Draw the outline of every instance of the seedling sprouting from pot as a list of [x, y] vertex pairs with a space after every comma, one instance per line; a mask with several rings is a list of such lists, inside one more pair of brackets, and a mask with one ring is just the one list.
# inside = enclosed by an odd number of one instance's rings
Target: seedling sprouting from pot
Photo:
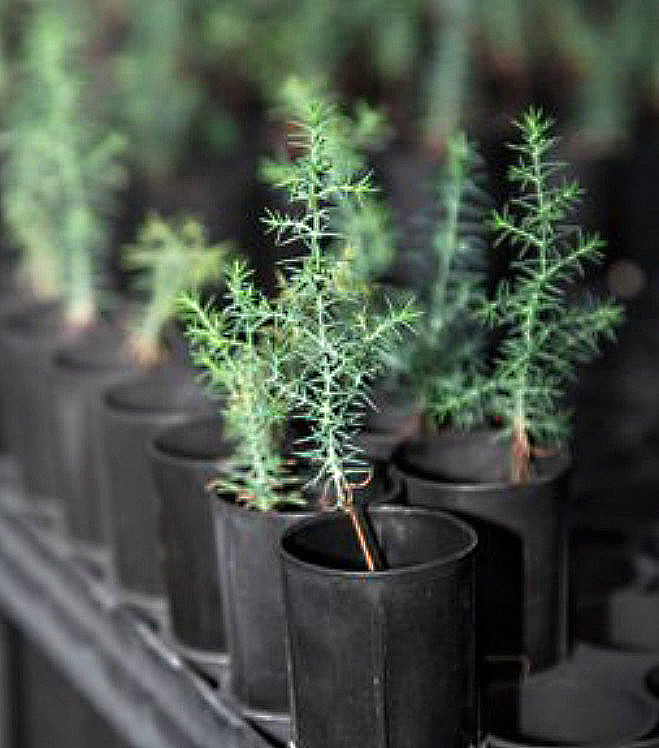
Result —
[[189, 15], [182, 0], [141, 0], [140, 4], [133, 4], [134, 11], [126, 46], [118, 56], [117, 75], [119, 85], [117, 108], [134, 147], [134, 157], [141, 166], [150, 186], [158, 188], [172, 175], [180, 158], [194, 117], [202, 101], [202, 90], [197, 80], [190, 78], [186, 68], [186, 39], [190, 36]]
[[24, 77], [12, 104], [10, 128], [3, 139], [7, 154], [5, 169], [4, 210], [11, 233], [24, 253], [23, 276], [36, 297], [63, 295], [66, 300], [66, 321], [70, 328], [77, 329], [88, 325], [96, 315], [98, 289], [102, 279], [102, 255], [107, 243], [109, 218], [116, 209], [116, 194], [126, 179], [121, 157], [125, 146], [123, 138], [116, 134], [105, 134], [92, 121], [88, 86], [82, 75], [80, 34], [69, 14], [50, 2], [38, 3], [30, 29], [24, 61]]
[[140, 273], [137, 285], [145, 293], [147, 301], [140, 316], [133, 325], [128, 341], [129, 352], [143, 365], [155, 364], [161, 357], [160, 335], [164, 325], [176, 312], [178, 295], [185, 290], [193, 292], [221, 276], [226, 262], [229, 244], [225, 242], [208, 247], [203, 227], [195, 220], [188, 218], [176, 225], [165, 222], [159, 215], [151, 214], [140, 230], [135, 244], [126, 248], [124, 263], [126, 268]]
[[622, 315], [621, 307], [617, 304], [588, 297], [579, 306], [570, 302], [572, 287], [584, 273], [586, 264], [600, 261], [603, 243], [597, 235], [587, 235], [570, 223], [569, 217], [582, 192], [576, 183], [557, 179], [564, 166], [550, 156], [556, 140], [550, 134], [551, 123], [538, 111], [530, 109], [518, 124], [522, 142], [512, 146], [519, 159], [509, 170], [509, 179], [518, 192], [500, 212], [493, 212], [492, 226], [496, 234], [496, 246], [505, 245], [515, 251], [511, 279], [500, 283], [494, 299], [478, 305], [477, 316], [501, 336], [491, 370], [477, 374], [470, 384], [445, 379], [441, 398], [437, 398], [434, 409], [440, 422], [460, 422], [468, 414], [484, 417], [499, 426], [511, 439], [511, 479], [517, 483], [529, 478], [531, 457], [559, 449], [567, 439], [569, 415], [563, 404], [564, 392], [577, 364], [587, 361], [597, 354], [602, 340], [612, 337]]
[[[189, 298], [184, 302], [194, 361], [206, 371], [212, 384], [228, 397], [227, 412], [229, 422], [244, 441], [237, 464], [242, 471], [233, 483], [245, 500], [262, 508], [281, 502], [286, 479], [285, 466], [272, 450], [276, 444], [272, 435], [291, 415], [306, 423], [307, 434], [293, 443], [292, 454], [308, 464], [312, 474], [308, 487], [315, 487], [326, 505], [336, 505], [349, 512], [369, 568], [377, 567], [377, 551], [369, 546], [368, 536], [353, 501], [353, 488], [369, 474], [353, 441], [368, 403], [368, 383], [382, 369], [385, 351], [395, 345], [402, 329], [415, 317], [409, 303], [399, 307], [385, 300], [376, 306], [377, 293], [353, 270], [354, 246], [336, 218], [347, 203], [357, 213], [372, 195], [370, 179], [349, 145], [345, 127], [333, 106], [311, 95], [305, 87], [297, 83], [289, 85], [286, 92], [296, 120], [292, 145], [295, 156], [271, 169], [277, 176], [276, 184], [287, 192], [292, 212], [268, 211], [263, 221], [281, 245], [296, 242], [304, 254], [283, 264], [279, 297], [270, 302], [246, 283], [245, 271], [238, 266], [227, 282], [229, 293], [227, 310], [214, 314]], [[258, 422], [248, 419], [248, 412], [263, 416]], [[258, 456], [256, 445], [263, 449], [267, 459]]]
[[[362, 531], [353, 510], [353, 486], [363, 481], [367, 470], [353, 441], [369, 404], [368, 385], [384, 368], [385, 354], [396, 345], [403, 329], [410, 325], [415, 315], [409, 302], [398, 307], [386, 299], [378, 306], [374, 289], [352, 272], [349, 255], [342, 251], [352, 240], [332, 218], [338, 208], [348, 204], [358, 215], [374, 192], [370, 177], [355, 158], [335, 107], [299, 85], [288, 85], [288, 101], [297, 122], [294, 144], [297, 155], [283, 169], [278, 185], [287, 191], [292, 212], [269, 212], [263, 221], [280, 245], [295, 242], [307, 250], [303, 256], [289, 263], [281, 308], [282, 327], [290, 344], [286, 363], [290, 374], [284, 389], [293, 409], [308, 425], [309, 435], [302, 440], [296, 453], [311, 463], [314, 473], [313, 483], [320, 487], [323, 496], [350, 512], [358, 537]], [[375, 563], [359, 537], [369, 566]]]
[[234, 456], [221, 466], [217, 485], [220, 491], [228, 492], [253, 508], [267, 510], [282, 504], [305, 503], [294, 486], [288, 464], [279, 450], [288, 415], [286, 404], [282, 396], [282, 364], [283, 350], [275, 343], [280, 334], [276, 330], [276, 314], [274, 305], [258, 292], [250, 282], [250, 274], [243, 262], [235, 260], [225, 275], [225, 304], [221, 311], [202, 305], [190, 293], [181, 297], [181, 309], [191, 347], [191, 357], [194, 364], [204, 372], [211, 390], [224, 398], [224, 415], [227, 431], [235, 446]]
[[397, 366], [404, 380], [410, 382], [422, 402], [424, 410], [432, 426], [439, 410], [440, 425], [463, 430], [485, 419], [483, 412], [477, 407], [454, 412], [449, 423], [442, 411], [446, 390], [457, 391], [469, 386], [485, 372], [484, 352], [487, 340], [481, 325], [474, 314], [484, 304], [487, 237], [486, 216], [490, 201], [483, 187], [483, 166], [481, 158], [463, 134], [459, 133], [446, 141], [446, 156], [444, 168], [439, 180], [438, 198], [439, 218], [432, 245], [434, 264], [433, 278], [422, 293], [423, 313], [416, 326], [416, 336], [399, 350]]

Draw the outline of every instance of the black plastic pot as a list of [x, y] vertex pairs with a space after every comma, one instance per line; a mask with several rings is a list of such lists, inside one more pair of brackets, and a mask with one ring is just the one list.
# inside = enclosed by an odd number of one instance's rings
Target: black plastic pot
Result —
[[105, 468], [102, 420], [102, 393], [110, 385], [137, 373], [140, 369], [128, 356], [124, 346], [125, 338], [118, 326], [105, 319], [75, 343], [66, 346], [54, 354], [53, 385], [57, 497], [64, 515], [64, 523], [72, 540], [83, 557], [97, 555], [99, 551], [108, 550], [110, 539], [108, 521], [108, 481]]
[[285, 714], [289, 708], [289, 698], [285, 642], [284, 604], [282, 596], [278, 547], [281, 536], [290, 526], [310, 513], [303, 510], [262, 512], [248, 509], [229, 500], [218, 498], [212, 504], [214, 508], [217, 552], [224, 609], [230, 669], [231, 691], [241, 708], [257, 717], [262, 714]]
[[544, 458], [537, 467], [538, 474], [526, 483], [516, 485], [500, 480], [509, 463], [507, 447], [482, 435], [446, 436], [421, 448], [410, 446], [399, 451], [393, 473], [403, 479], [409, 504], [451, 510], [473, 525], [479, 537], [477, 556], [477, 594], [479, 610], [479, 652], [495, 678], [511, 667], [527, 672], [549, 667], [565, 656], [567, 648], [567, 549], [564, 515], [568, 486], [569, 461], [566, 457]]
[[7, 332], [4, 328], [7, 323], [8, 318], [28, 308], [24, 295], [16, 291], [5, 290], [4, 292], [0, 291], [0, 452], [10, 451], [7, 420], [10, 416], [12, 407], [11, 398], [9, 394], [12, 383], [9, 368], [9, 360], [6, 347], [7, 337]]
[[41, 507], [48, 505], [50, 511], [54, 508], [55, 484], [54, 415], [52, 389], [52, 370], [51, 361], [54, 350], [65, 342], [66, 336], [62, 323], [62, 305], [57, 302], [31, 304], [6, 318], [0, 331], [0, 345], [3, 352], [2, 361], [3, 409], [6, 416], [7, 436], [9, 451], [16, 457], [23, 486], [27, 497]]
[[618, 748], [635, 745], [652, 733], [659, 719], [658, 703], [644, 692], [605, 678], [597, 671], [590, 672], [571, 665], [546, 671], [518, 684], [497, 684], [491, 688], [488, 696], [492, 735], [489, 744], [498, 748], [511, 748], [515, 746], [614, 746]]
[[162, 574], [162, 551], [159, 528], [159, 501], [152, 477], [148, 446], [158, 432], [181, 421], [192, 413], [210, 412], [211, 404], [197, 383], [193, 371], [179, 367], [166, 365], [152, 370], [130, 381], [109, 388], [104, 395], [102, 416], [104, 431], [106, 468], [109, 480], [110, 518], [114, 567], [124, 601], [146, 612], [164, 593]]
[[232, 447], [224, 436], [222, 420], [218, 415], [188, 420], [158, 434], [152, 444], [151, 457], [154, 479], [161, 501], [160, 515], [164, 563], [164, 575], [169, 605], [172, 634], [190, 657], [203, 664], [205, 660], [217, 659], [218, 653], [226, 652], [226, 644], [211, 503], [214, 490], [208, 485], [217, 475], [219, 462], [231, 455]]
[[282, 538], [283, 578], [291, 674], [293, 741], [297, 748], [386, 748], [454, 746], [470, 745], [475, 735], [474, 566], [475, 532], [465, 523], [445, 513], [413, 508], [381, 506], [368, 509], [369, 520], [389, 565], [387, 571], [367, 572], [349, 517], [340, 511], [305, 521], [291, 528]]
[[376, 392], [374, 399], [375, 409], [369, 410], [366, 416], [363, 427], [356, 435], [355, 442], [361, 451], [362, 456], [371, 463], [373, 489], [376, 493], [387, 489], [389, 479], [389, 464], [394, 453], [399, 447], [417, 429], [418, 417], [415, 403], [399, 393], [399, 397], [383, 392]]
[[579, 633], [589, 640], [621, 649], [659, 653], [659, 591], [655, 588], [645, 588], [641, 585], [633, 583], [619, 587], [610, 593], [606, 599], [602, 600], [598, 609], [598, 616], [594, 615], [594, 611], [580, 611], [586, 620], [581, 622]]

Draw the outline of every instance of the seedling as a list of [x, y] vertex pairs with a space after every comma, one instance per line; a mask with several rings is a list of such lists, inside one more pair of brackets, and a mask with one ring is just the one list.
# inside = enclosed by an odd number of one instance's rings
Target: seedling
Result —
[[208, 247], [203, 228], [198, 222], [190, 218], [184, 220], [178, 225], [169, 224], [156, 214], [151, 214], [140, 231], [135, 245], [127, 247], [124, 257], [124, 264], [127, 269], [140, 272], [137, 286], [145, 293], [147, 301], [140, 317], [133, 326], [128, 342], [129, 350], [141, 364], [148, 365], [157, 362], [161, 357], [160, 336], [163, 326], [176, 312], [178, 295], [185, 290], [193, 292], [221, 276], [225, 266], [229, 247], [227, 242]]
[[[432, 246], [434, 262], [433, 280], [424, 291], [424, 313], [416, 327], [416, 336], [400, 351], [398, 366], [406, 382], [410, 382], [420, 397], [426, 414], [434, 418], [439, 412], [444, 426], [448, 425], [442, 411], [446, 392], [470, 386], [485, 370], [485, 353], [486, 341], [483, 329], [474, 316], [485, 300], [485, 281], [487, 238], [486, 216], [490, 201], [483, 187], [483, 161], [461, 132], [447, 140], [445, 165], [439, 181], [438, 199], [440, 216]], [[451, 428], [466, 429], [484, 419], [482, 411], [477, 407], [452, 413]]]
[[[273, 232], [279, 245], [295, 243], [303, 249], [302, 256], [284, 263], [279, 298], [269, 302], [244, 283], [244, 271], [237, 270], [231, 281], [228, 310], [215, 317], [189, 299], [185, 302], [188, 313], [188, 333], [196, 350], [193, 357], [230, 401], [227, 407], [233, 428], [247, 429], [247, 420], [235, 419], [230, 408], [250, 406], [261, 415], [270, 435], [283, 417], [295, 416], [306, 424], [308, 434], [293, 443], [292, 454], [308, 463], [312, 476], [307, 485], [320, 491], [324, 504], [336, 505], [349, 512], [369, 568], [377, 566], [377, 552], [368, 545], [368, 535], [353, 504], [353, 488], [369, 474], [353, 442], [368, 404], [368, 384], [383, 367], [384, 352], [395, 345], [401, 330], [412, 322], [414, 314], [409, 303], [397, 309], [390, 301], [377, 309], [370, 288], [353, 271], [350, 254], [343, 251], [350, 238], [336, 222], [337, 209], [348, 204], [356, 213], [373, 192], [369, 175], [360, 168], [335, 108], [297, 82], [286, 87], [287, 99], [295, 118], [290, 160], [277, 166], [278, 186], [287, 190], [291, 211], [268, 211], [263, 219], [267, 230]], [[253, 448], [244, 445], [242, 454], [249, 458], [238, 485], [246, 485], [253, 475], [261, 475], [252, 488], [281, 502], [281, 494], [265, 488], [272, 484], [267, 476], [283, 478], [282, 464], [270, 450], [267, 461], [258, 460]], [[272, 436], [257, 439], [243, 430], [245, 444], [273, 444]], [[250, 364], [236, 369], [234, 359], [246, 356]], [[257, 466], [268, 464], [275, 468], [271, 474]]]
[[225, 274], [225, 304], [221, 311], [202, 305], [190, 293], [181, 297], [181, 312], [186, 323], [186, 332], [191, 345], [191, 357], [194, 364], [202, 370], [212, 391], [224, 398], [224, 415], [228, 434], [235, 444], [234, 457], [222, 465], [217, 486], [255, 509], [267, 510], [282, 504], [305, 503], [294, 488], [288, 464], [280, 452], [282, 434], [287, 422], [288, 410], [281, 394], [282, 350], [275, 343], [276, 314], [274, 305], [254, 289], [244, 262], [235, 260]]
[[186, 39], [190, 32], [188, 25], [190, 4], [176, 0], [143, 0], [133, 6], [135, 10], [128, 42], [118, 59], [119, 92], [117, 106], [126, 130], [130, 135], [136, 161], [141, 166], [150, 186], [160, 187], [174, 172], [181, 157], [193, 118], [202, 101], [202, 90], [197, 80], [188, 77], [185, 69]]
[[578, 184], [559, 178], [565, 167], [550, 156], [557, 139], [550, 135], [551, 122], [538, 111], [531, 108], [517, 124], [522, 141], [512, 147], [519, 159], [509, 170], [509, 180], [518, 191], [502, 210], [493, 212], [492, 227], [496, 235], [496, 246], [505, 246], [515, 252], [511, 279], [500, 283], [495, 298], [478, 305], [477, 316], [501, 337], [491, 370], [476, 375], [470, 384], [449, 379], [445, 381], [441, 400], [435, 401], [434, 410], [440, 422], [462, 422], [467, 414], [480, 414], [511, 438], [511, 479], [516, 483], [530, 478], [530, 458], [561, 448], [567, 439], [569, 416], [563, 402], [566, 385], [574, 376], [576, 365], [587, 361], [597, 354], [603, 340], [612, 338], [622, 316], [622, 307], [612, 302], [587, 298], [579, 306], [569, 302], [574, 284], [584, 274], [586, 264], [600, 261], [604, 244], [598, 236], [586, 234], [570, 223], [569, 216], [582, 194]]
[[97, 305], [96, 292], [101, 283], [102, 257], [108, 238], [108, 220], [116, 209], [116, 196], [126, 177], [121, 158], [125, 145], [123, 138], [116, 134], [105, 135], [91, 121], [86, 81], [82, 78], [81, 41], [69, 16], [45, 2], [38, 5], [30, 30], [24, 62], [24, 78], [12, 100], [11, 125], [4, 138], [7, 158], [5, 170], [4, 208], [7, 224], [15, 241], [24, 252], [24, 278], [38, 298], [64, 294], [66, 301], [66, 321], [71, 328], [82, 328], [94, 320]]

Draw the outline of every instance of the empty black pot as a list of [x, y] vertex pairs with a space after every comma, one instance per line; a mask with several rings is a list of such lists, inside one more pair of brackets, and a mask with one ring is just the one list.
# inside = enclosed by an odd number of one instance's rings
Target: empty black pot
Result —
[[310, 513], [303, 509], [288, 511], [260, 511], [248, 509], [229, 500], [218, 498], [214, 502], [217, 553], [224, 607], [232, 693], [242, 708], [256, 712], [283, 714], [289, 710], [289, 699], [285, 641], [284, 603], [282, 596], [278, 546], [282, 534], [293, 524]]
[[196, 650], [188, 654], [200, 658], [226, 651], [226, 645], [211, 503], [215, 494], [210, 484], [217, 476], [219, 463], [231, 454], [232, 446], [225, 438], [222, 420], [218, 415], [187, 420], [158, 434], [152, 445], [151, 456], [154, 480], [161, 501], [160, 522], [164, 561], [164, 575], [173, 634], [183, 648]]
[[473, 525], [479, 537], [477, 556], [477, 594], [479, 610], [478, 647], [494, 677], [512, 667], [532, 672], [550, 666], [566, 655], [567, 567], [564, 513], [568, 488], [568, 458], [562, 457], [539, 459], [538, 474], [526, 483], [516, 485], [502, 479], [508, 469], [509, 453], [507, 445], [481, 434], [444, 436], [421, 447], [408, 446], [398, 452], [393, 473], [404, 481], [408, 504], [451, 510]]
[[414, 508], [379, 506], [367, 510], [372, 526], [389, 566], [386, 571], [367, 572], [351, 523], [345, 512], [335, 512], [301, 522], [289, 530], [282, 538], [283, 579], [291, 676], [293, 737], [296, 748], [430, 748], [470, 745], [475, 735], [474, 564], [475, 534], [467, 524], [445, 513]]
[[635, 746], [653, 732], [659, 718], [658, 703], [640, 688], [634, 688], [606, 675], [599, 671], [590, 671], [571, 663], [566, 663], [517, 683], [493, 684], [488, 691], [491, 736], [488, 742], [498, 748], [553, 746], [589, 746], [622, 748]]
[[190, 370], [178, 366], [166, 365], [152, 370], [130, 381], [108, 388], [103, 399], [103, 419], [106, 467], [109, 480], [110, 519], [114, 567], [125, 602], [132, 602], [148, 611], [151, 602], [163, 595], [162, 560], [159, 526], [159, 501], [152, 477], [148, 446], [158, 432], [181, 421], [192, 413], [209, 412], [210, 403]]
[[54, 357], [53, 384], [57, 498], [64, 514], [64, 522], [71, 539], [83, 556], [95, 556], [101, 548], [107, 550], [110, 542], [108, 512], [108, 481], [105, 469], [102, 420], [102, 393], [110, 385], [137, 373], [140, 368], [128, 356], [124, 346], [125, 338], [118, 326], [107, 320], [103, 320], [74, 344], [70, 344], [57, 351]]

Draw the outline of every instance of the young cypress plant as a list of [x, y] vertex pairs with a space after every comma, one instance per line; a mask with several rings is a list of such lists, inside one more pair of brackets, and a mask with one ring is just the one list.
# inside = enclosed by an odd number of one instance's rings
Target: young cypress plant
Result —
[[192, 295], [186, 294], [181, 297], [181, 310], [191, 348], [191, 359], [204, 373], [211, 390], [223, 398], [223, 410], [228, 434], [235, 444], [234, 456], [222, 466], [217, 485], [220, 490], [229, 493], [253, 508], [267, 510], [282, 504], [305, 503], [294, 488], [288, 464], [280, 453], [281, 437], [287, 422], [288, 411], [282, 395], [281, 373], [283, 352], [281, 333], [277, 333], [277, 317], [275, 306], [254, 288], [244, 262], [235, 260], [225, 273], [225, 306], [219, 311], [201, 303]]
[[203, 227], [195, 219], [187, 218], [178, 225], [170, 225], [155, 213], [149, 216], [139, 232], [136, 244], [127, 247], [123, 260], [126, 269], [139, 272], [137, 287], [145, 294], [147, 301], [139, 318], [134, 323], [128, 339], [128, 350], [141, 364], [148, 365], [158, 361], [162, 354], [159, 337], [165, 323], [176, 314], [178, 295], [184, 291], [193, 292], [221, 276], [225, 268], [229, 246], [228, 241], [208, 247]]
[[[289, 377], [283, 386], [292, 408], [308, 424], [309, 434], [299, 442], [297, 455], [309, 461], [314, 473], [312, 483], [319, 487], [323, 498], [350, 512], [359, 536], [360, 531], [352, 509], [354, 487], [369, 474], [354, 442], [369, 403], [368, 386], [383, 369], [385, 357], [398, 344], [401, 331], [410, 325], [415, 315], [410, 303], [397, 306], [385, 298], [383, 304], [376, 304], [376, 294], [353, 270], [350, 256], [341, 250], [352, 240], [333, 219], [337, 208], [348, 204], [358, 214], [374, 192], [370, 178], [352, 152], [348, 131], [333, 105], [300, 86], [288, 86], [288, 100], [297, 127], [290, 144], [295, 155], [282, 170], [277, 186], [287, 189], [291, 212], [268, 212], [264, 220], [267, 230], [275, 233], [277, 244], [299, 243], [307, 252], [287, 264], [288, 274], [279, 312], [289, 345], [286, 361]], [[374, 563], [363, 546], [369, 567]]]
[[551, 122], [538, 111], [531, 108], [518, 123], [522, 142], [511, 146], [519, 158], [509, 170], [509, 179], [518, 192], [502, 210], [494, 212], [492, 221], [497, 246], [505, 245], [515, 252], [511, 280], [501, 282], [494, 299], [480, 304], [477, 314], [500, 338], [491, 371], [478, 375], [471, 384], [445, 393], [434, 409], [440, 421], [460, 422], [465, 413], [478, 412], [502, 429], [511, 440], [511, 479], [517, 483], [530, 478], [530, 457], [561, 448], [567, 440], [569, 415], [563, 404], [565, 390], [577, 364], [586, 362], [596, 354], [603, 339], [612, 338], [622, 316], [622, 307], [612, 302], [588, 298], [580, 305], [571, 305], [569, 290], [584, 273], [586, 264], [600, 261], [603, 242], [597, 235], [587, 235], [570, 223], [569, 217], [582, 192], [576, 183], [557, 179], [564, 165], [552, 159], [551, 150], [557, 140], [550, 135]]
[[415, 318], [410, 303], [398, 308], [388, 301], [376, 306], [374, 293], [353, 268], [354, 254], [344, 251], [352, 238], [341, 231], [336, 211], [348, 203], [357, 213], [374, 188], [349, 145], [348, 131], [334, 107], [297, 82], [287, 85], [288, 102], [295, 116], [295, 134], [291, 140], [292, 159], [269, 169], [289, 196], [290, 212], [267, 211], [263, 220], [267, 230], [273, 232], [279, 245], [295, 243], [303, 249], [302, 256], [284, 262], [279, 296], [270, 302], [246, 283], [244, 271], [239, 265], [228, 280], [229, 303], [225, 311], [215, 315], [188, 297], [184, 302], [188, 335], [193, 343], [194, 359], [207, 373], [213, 386], [228, 396], [227, 416], [244, 443], [237, 464], [241, 471], [231, 483], [247, 501], [263, 508], [281, 501], [281, 487], [287, 485], [284, 464], [274, 455], [272, 434], [289, 414], [305, 422], [308, 433], [293, 444], [292, 455], [306, 461], [312, 474], [307, 487], [315, 487], [325, 505], [337, 505], [350, 513], [369, 566], [376, 565], [353, 505], [353, 488], [369, 474], [353, 441], [367, 406], [369, 381], [383, 368], [384, 352], [396, 344], [399, 333]]
[[[439, 218], [432, 247], [435, 263], [434, 277], [424, 294], [423, 314], [416, 327], [416, 336], [402, 349], [398, 366], [405, 380], [410, 382], [421, 398], [424, 411], [432, 418], [439, 416], [445, 421], [442, 407], [447, 394], [462, 391], [484, 373], [486, 340], [481, 326], [473, 316], [485, 299], [485, 281], [487, 238], [486, 213], [490, 201], [483, 187], [483, 162], [462, 132], [447, 139], [445, 164], [439, 183], [438, 196]], [[478, 402], [472, 407], [453, 413], [451, 423], [442, 423], [458, 429], [466, 429], [485, 418]]]
[[116, 193], [125, 181], [125, 171], [121, 162], [124, 145], [123, 138], [116, 134], [105, 134], [92, 120], [88, 83], [83, 76], [81, 35], [72, 19], [74, 8], [45, 1], [38, 4], [31, 19], [21, 79], [12, 102], [10, 127], [4, 138], [7, 158], [5, 168], [4, 211], [11, 234], [25, 254], [23, 276], [38, 298], [61, 294], [66, 297], [66, 321], [74, 329], [89, 325], [96, 313], [96, 292], [100, 283], [101, 257], [107, 241], [109, 218], [116, 209]]
[[151, 187], [160, 187], [179, 165], [193, 119], [202, 102], [202, 90], [198, 81], [190, 77], [185, 69], [186, 42], [190, 32], [189, 24], [193, 4], [182, 0], [143, 0], [135, 4], [131, 32], [118, 58], [118, 88], [117, 107], [134, 149], [134, 155]]

